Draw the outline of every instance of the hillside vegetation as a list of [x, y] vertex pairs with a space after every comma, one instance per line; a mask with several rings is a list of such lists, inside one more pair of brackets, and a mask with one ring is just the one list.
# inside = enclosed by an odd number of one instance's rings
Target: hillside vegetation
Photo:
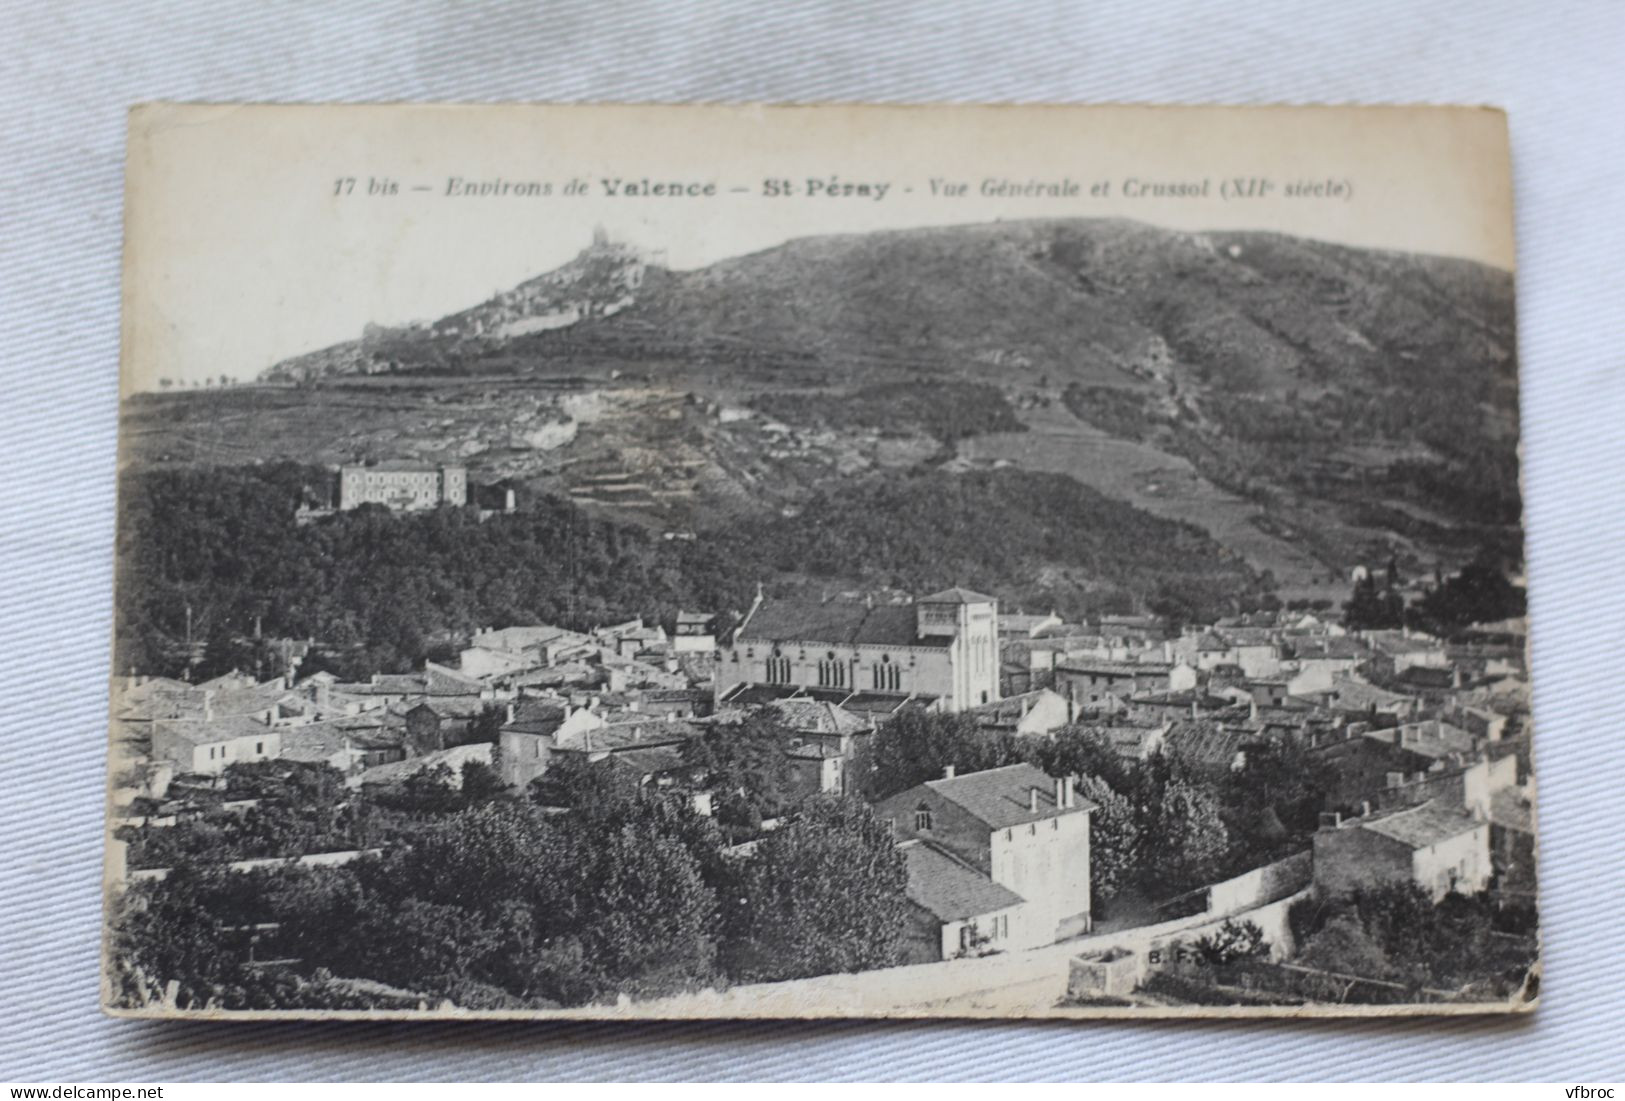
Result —
[[984, 587], [1008, 602], [1070, 611], [1141, 604], [1179, 616], [1219, 615], [1259, 587], [1249, 569], [1196, 529], [1151, 517], [1061, 477], [1010, 470], [958, 476], [939, 471], [879, 475], [815, 497], [800, 514], [764, 516], [699, 532], [693, 540], [664, 540], [639, 526], [593, 517], [568, 501], [546, 496], [524, 500], [521, 512], [480, 521], [470, 509], [395, 515], [372, 505], [300, 527], [293, 512], [325, 473], [319, 468], [288, 464], [126, 473], [122, 486], [117, 599], [118, 668], [172, 674], [186, 669], [186, 608], [203, 651], [200, 674], [252, 666], [256, 656], [250, 637], [257, 617], [266, 636], [316, 639], [330, 662], [349, 676], [409, 669], [428, 656], [446, 656], [456, 640], [481, 625], [546, 622], [580, 629], [637, 616], [671, 623], [680, 607], [738, 613], [747, 607], [759, 580], [775, 594], [817, 595], [855, 586], [923, 592], [957, 583]]
[[[1120, 220], [1047, 220], [807, 238], [691, 271], [671, 271], [629, 246], [598, 240], [572, 262], [437, 322], [369, 330], [356, 341], [273, 365], [262, 386], [233, 392], [143, 395], [126, 406], [127, 460], [137, 464], [189, 465], [295, 459], [329, 463], [399, 457], [466, 463], [475, 481], [513, 480], [536, 493], [569, 497], [596, 516], [686, 533], [800, 509], [852, 482], [922, 467], [1048, 466], [1056, 454], [1103, 454], [1101, 432], [1134, 445], [1117, 456], [1143, 473], [1059, 470], [1144, 509], [1189, 518], [1250, 564], [1298, 587], [1345, 583], [1350, 566], [1397, 557], [1412, 575], [1459, 568], [1486, 547], [1511, 563], [1521, 558], [1516, 341], [1510, 273], [1465, 261], [1350, 248], [1267, 233], [1183, 233]], [[1006, 439], [1042, 423], [1044, 440], [1028, 448]], [[1177, 482], [1178, 509], [1157, 503]]]

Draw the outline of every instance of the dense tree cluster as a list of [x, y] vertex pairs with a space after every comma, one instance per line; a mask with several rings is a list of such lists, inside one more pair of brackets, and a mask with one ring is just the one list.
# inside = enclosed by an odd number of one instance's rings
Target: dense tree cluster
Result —
[[1363, 577], [1356, 581], [1350, 600], [1344, 603], [1344, 624], [1351, 629], [1393, 629], [1409, 625], [1440, 637], [1455, 637], [1464, 627], [1524, 616], [1527, 610], [1525, 591], [1508, 579], [1507, 566], [1490, 553], [1483, 553], [1452, 577], [1440, 579], [1407, 607], [1395, 585], [1392, 568], [1380, 586], [1375, 575]]
[[786, 825], [763, 838], [750, 858], [741, 864], [723, 896], [724, 955], [727, 972], [745, 981], [770, 981], [889, 966], [900, 961], [908, 909], [906, 865], [888, 826], [855, 800], [814, 800]]
[[[901, 957], [906, 876], [890, 833], [862, 803], [818, 799], [787, 815], [781, 829], [741, 855], [730, 853], [717, 826], [682, 799], [643, 791], [623, 772], [603, 763], [564, 771], [554, 784], [567, 790], [563, 813], [495, 789], [456, 797], [441, 777], [431, 777], [413, 805], [409, 843], [389, 843], [382, 854], [331, 867], [290, 866], [256, 873], [227, 873], [212, 853], [180, 853], [166, 880], [130, 884], [115, 916], [115, 981], [125, 1005], [158, 998], [174, 980], [177, 1005], [254, 1008], [279, 995], [303, 1002], [337, 997], [331, 976], [371, 980], [428, 997], [480, 1008], [572, 1006], [622, 995], [653, 997], [721, 980], [771, 979], [889, 965]], [[437, 785], [440, 799], [422, 798]]]
[[[1465, 990], [1479, 997], [1505, 1000], [1523, 985], [1537, 952], [1534, 906], [1509, 906], [1485, 894], [1467, 896], [1452, 892], [1435, 904], [1427, 893], [1413, 883], [1372, 885], [1344, 895], [1306, 899], [1294, 904], [1288, 916], [1294, 940], [1299, 946], [1297, 963], [1327, 972], [1401, 984], [1411, 989]], [[1361, 993], [1356, 985], [1338, 992], [1357, 1001]]]
[[784, 754], [792, 732], [766, 714], [757, 711], [739, 723], [721, 723], [710, 726], [700, 736], [684, 744], [681, 751], [684, 763], [697, 771], [706, 787], [715, 793], [717, 821], [724, 827], [751, 835], [758, 830], [764, 819], [774, 818], [790, 807], [795, 795], [790, 779], [788, 758]]

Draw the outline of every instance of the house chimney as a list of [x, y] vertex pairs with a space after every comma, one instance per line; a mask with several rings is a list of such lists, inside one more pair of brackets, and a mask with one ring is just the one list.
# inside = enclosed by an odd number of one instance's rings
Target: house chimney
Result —
[[1199, 718], [1198, 705], [1197, 700], [1193, 697], [1191, 704], [1190, 716], [1192, 720]]
[[1369, 800], [1363, 800], [1360, 804], [1359, 813], [1360, 817], [1368, 817], [1371, 812], [1371, 804]]
[[516, 707], [513, 702], [509, 702], [506, 706], [506, 723], [511, 724], [515, 721], [516, 715]]
[[1029, 812], [1036, 814], [1039, 808], [1039, 788], [1035, 786], [1029, 788]]
[[956, 772], [956, 766], [953, 764], [949, 764], [944, 767], [942, 775], [943, 779], [951, 779], [955, 778]]
[[1068, 781], [1064, 778], [1056, 778], [1054, 782], [1054, 802], [1057, 810], [1064, 809], [1068, 806]]
[[212, 721], [214, 717], [213, 704], [214, 692], [212, 689], [204, 691], [203, 710], [203, 716], [205, 721]]

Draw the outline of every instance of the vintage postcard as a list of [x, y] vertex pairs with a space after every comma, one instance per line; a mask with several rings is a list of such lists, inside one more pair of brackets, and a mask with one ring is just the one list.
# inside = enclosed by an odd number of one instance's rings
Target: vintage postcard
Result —
[[1540, 975], [1508, 134], [1503, 114], [1480, 108], [393, 106], [145, 106], [130, 115], [103, 1005], [115, 1015], [179, 1017], [1075, 1017], [1516, 1012], [1534, 1008]]

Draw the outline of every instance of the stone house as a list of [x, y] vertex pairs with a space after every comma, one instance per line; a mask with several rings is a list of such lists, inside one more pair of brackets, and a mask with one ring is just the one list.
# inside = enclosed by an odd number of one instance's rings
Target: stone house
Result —
[[1326, 815], [1313, 840], [1314, 883], [1319, 892], [1338, 894], [1383, 883], [1412, 882], [1424, 889], [1436, 902], [1452, 891], [1470, 895], [1488, 887], [1491, 874], [1490, 823], [1484, 816], [1437, 798], [1417, 806], [1346, 819], [1334, 813]]

